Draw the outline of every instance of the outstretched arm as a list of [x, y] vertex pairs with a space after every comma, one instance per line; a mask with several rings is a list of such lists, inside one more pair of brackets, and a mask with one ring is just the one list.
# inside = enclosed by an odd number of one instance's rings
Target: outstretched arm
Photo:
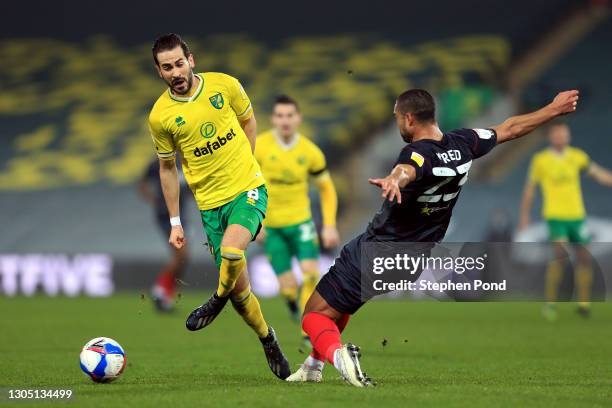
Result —
[[536, 111], [531, 113], [510, 117], [501, 124], [493, 127], [497, 135], [497, 142], [498, 144], [519, 138], [526, 135], [538, 127], [559, 116], [574, 112], [576, 110], [579, 94], [579, 90], [572, 90], [559, 93], [551, 103]]
[[608, 187], [612, 187], [612, 173], [609, 169], [604, 168], [593, 162], [589, 166], [586, 173], [596, 181], [601, 184]]
[[370, 184], [378, 186], [382, 189], [382, 196], [392, 202], [396, 197], [398, 203], [401, 203], [401, 195], [400, 188], [403, 188], [411, 182], [416, 179], [416, 172], [414, 167], [410, 165], [398, 164], [389, 175], [384, 178], [375, 179], [371, 178], [368, 180]]

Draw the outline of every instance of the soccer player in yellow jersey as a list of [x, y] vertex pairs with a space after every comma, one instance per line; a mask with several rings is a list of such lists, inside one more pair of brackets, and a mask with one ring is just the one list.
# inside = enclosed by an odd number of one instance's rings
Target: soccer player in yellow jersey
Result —
[[[286, 300], [292, 317], [298, 322], [306, 302], [317, 285], [319, 274], [319, 246], [316, 229], [312, 219], [308, 194], [309, 180], [312, 179], [320, 191], [323, 222], [321, 237], [325, 248], [337, 246], [339, 242], [339, 235], [336, 226], [337, 196], [333, 182], [326, 167], [326, 160], [321, 150], [309, 139], [297, 132], [301, 121], [301, 115], [297, 101], [283, 94], [275, 99], [271, 121], [274, 128], [258, 136], [255, 156], [261, 167], [269, 188], [268, 215], [259, 239], [264, 241], [265, 251], [278, 278], [281, 294]], [[299, 311], [297, 306], [298, 294], [298, 287], [296, 279], [291, 270], [291, 259], [295, 256], [299, 261], [303, 277], [303, 282], [299, 296]]]
[[542, 214], [548, 225], [550, 239], [553, 243], [554, 257], [548, 264], [546, 276], [546, 297], [548, 302], [542, 312], [548, 320], [555, 320], [557, 316], [554, 304], [563, 274], [566, 249], [564, 243], [569, 242], [576, 245], [577, 263], [574, 276], [577, 290], [578, 312], [586, 318], [590, 311], [590, 296], [592, 280], [591, 260], [587, 246], [590, 240], [585, 223], [585, 213], [580, 182], [580, 173], [585, 173], [603, 185], [612, 186], [612, 173], [591, 161], [588, 155], [580, 149], [570, 146], [570, 129], [566, 123], [554, 123], [548, 129], [549, 147], [536, 154], [532, 160], [521, 204], [519, 229], [527, 228], [536, 186], [539, 185], [542, 193], [543, 205]]
[[269, 366], [277, 377], [284, 379], [290, 374], [289, 365], [281, 350], [273, 330], [264, 320], [258, 300], [251, 291], [246, 265], [245, 252], [247, 246], [257, 235], [266, 212], [267, 192], [259, 166], [253, 155], [256, 135], [256, 121], [249, 98], [237, 79], [225, 74], [211, 72], [194, 74], [195, 62], [186, 43], [177, 34], [168, 34], [157, 38], [151, 51], [159, 74], [169, 87], [156, 101], [149, 116], [149, 126], [160, 164], [160, 179], [172, 226], [169, 241], [176, 249], [185, 246], [185, 239], [179, 215], [179, 184], [175, 159], [176, 150], [181, 152], [183, 173], [199, 207], [209, 246], [219, 269], [219, 285], [212, 297], [189, 315], [185, 324], [190, 331], [199, 330], [211, 323], [230, 299], [235, 309], [258, 336], [263, 346]]

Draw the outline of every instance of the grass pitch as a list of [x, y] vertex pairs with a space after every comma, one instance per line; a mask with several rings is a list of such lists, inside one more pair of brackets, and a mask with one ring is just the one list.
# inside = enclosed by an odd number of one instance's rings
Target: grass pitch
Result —
[[[373, 389], [356, 389], [342, 383], [333, 367], [326, 367], [322, 384], [290, 384], [279, 381], [269, 372], [259, 341], [229, 305], [211, 326], [199, 332], [191, 333], [184, 328], [184, 318], [192, 308], [206, 298], [205, 294], [183, 296], [174, 315], [161, 316], [154, 313], [150, 304], [138, 294], [121, 294], [111, 298], [99, 299], [75, 298], [0, 298], [0, 371], [1, 405], [5, 405], [7, 388], [72, 388], [75, 398], [69, 403], [53, 402], [53, 406], [110, 406], [133, 407], [158, 406], [248, 407], [411, 406], [509, 406], [610, 406], [612, 399], [612, 304], [596, 303], [590, 320], [584, 320], [575, 314], [573, 304], [559, 304], [560, 319], [554, 323], [545, 322], [540, 315], [540, 303], [468, 303], [414, 302], [383, 300], [369, 303], [351, 320], [343, 338], [362, 346], [362, 368], [379, 383]], [[112, 384], [94, 384], [79, 370], [79, 350], [85, 342], [97, 336], [113, 337], [125, 348], [128, 363], [124, 375]], [[294, 368], [306, 357], [300, 351], [300, 338], [297, 325], [289, 321], [284, 304], [277, 299], [261, 301], [264, 313], [277, 332], [284, 350]], [[41, 406], [44, 402], [19, 402], [18, 406]]]

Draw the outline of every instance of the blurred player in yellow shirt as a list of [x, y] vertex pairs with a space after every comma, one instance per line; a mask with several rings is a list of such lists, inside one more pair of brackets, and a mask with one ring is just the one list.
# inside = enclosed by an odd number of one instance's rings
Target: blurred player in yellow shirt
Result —
[[177, 248], [184, 247], [185, 239], [179, 212], [179, 184], [175, 159], [176, 152], [180, 150], [184, 176], [197, 201], [209, 246], [219, 269], [219, 285], [213, 296], [189, 315], [186, 322], [187, 330], [199, 330], [211, 324], [230, 299], [235, 309], [258, 336], [263, 346], [269, 367], [278, 378], [285, 379], [290, 373], [289, 365], [281, 350], [273, 329], [265, 322], [258, 300], [251, 291], [246, 265], [245, 250], [258, 233], [266, 213], [267, 193], [260, 167], [253, 156], [256, 134], [256, 122], [250, 100], [238, 80], [226, 74], [213, 72], [194, 74], [195, 61], [186, 43], [175, 33], [159, 37], [155, 42], [152, 51], [157, 71], [168, 87], [154, 104], [149, 117], [149, 126], [160, 164], [160, 180], [172, 227], [168, 241]]
[[[323, 224], [321, 235], [322, 243], [325, 248], [332, 248], [339, 244], [339, 236], [336, 226], [337, 196], [333, 182], [327, 169], [325, 157], [320, 149], [306, 137], [298, 132], [301, 121], [301, 115], [297, 101], [283, 94], [275, 100], [271, 120], [273, 129], [258, 135], [255, 156], [261, 167], [269, 189], [268, 214], [258, 240], [264, 242], [265, 251], [278, 278], [281, 294], [286, 300], [292, 317], [298, 322], [306, 302], [316, 287], [319, 276], [319, 244], [316, 228], [313, 222], [308, 194], [309, 182], [312, 178], [320, 193]], [[298, 297], [298, 284], [292, 272], [291, 261], [294, 256], [298, 259], [304, 280]]]
[[521, 204], [519, 229], [525, 229], [529, 223], [529, 216], [537, 184], [542, 192], [543, 204], [542, 215], [549, 227], [549, 236], [554, 248], [554, 258], [548, 264], [546, 278], [546, 297], [548, 302], [542, 312], [548, 320], [555, 320], [557, 315], [554, 303], [557, 298], [558, 289], [562, 279], [565, 259], [567, 259], [565, 242], [575, 244], [577, 260], [575, 271], [575, 280], [578, 298], [578, 312], [586, 318], [590, 312], [590, 299], [592, 280], [592, 271], [591, 260], [587, 245], [591, 240], [586, 228], [585, 219], [586, 214], [581, 191], [580, 174], [585, 173], [603, 185], [612, 186], [612, 173], [593, 162], [585, 152], [569, 145], [571, 136], [569, 126], [563, 123], [554, 123], [548, 129], [549, 147], [536, 154], [532, 160]]

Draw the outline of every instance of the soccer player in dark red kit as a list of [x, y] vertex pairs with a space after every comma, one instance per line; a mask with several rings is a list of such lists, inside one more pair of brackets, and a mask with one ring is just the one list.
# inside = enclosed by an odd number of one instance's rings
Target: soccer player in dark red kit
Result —
[[[163, 266], [157, 277], [151, 292], [152, 299], [157, 310], [161, 312], [170, 312], [174, 310], [176, 302], [176, 282], [182, 275], [187, 265], [188, 259], [188, 251], [186, 247], [178, 248], [171, 246], [172, 255], [170, 261]], [[152, 206], [156, 222], [165, 239], [170, 236], [171, 226], [168, 221], [169, 213], [165, 202], [159, 177], [159, 160], [155, 157], [147, 167], [138, 184], [138, 193]], [[177, 159], [177, 165], [180, 193], [184, 196], [189, 195], [189, 188], [185, 180], [180, 165], [180, 160]], [[186, 199], [179, 202], [180, 211], [183, 216], [182, 224], [186, 225], [187, 213], [185, 208]]]
[[384, 178], [370, 179], [370, 183], [381, 188], [384, 201], [381, 209], [369, 224], [365, 232], [346, 244], [330, 270], [321, 280], [306, 305], [302, 322], [303, 329], [310, 337], [314, 350], [297, 371], [288, 377], [286, 381], [321, 381], [324, 362], [328, 361], [338, 370], [345, 381], [354, 386], [361, 387], [372, 385], [372, 381], [363, 373], [359, 361], [359, 348], [351, 343], [341, 344], [341, 334], [349, 319], [366, 301], [380, 292], [374, 293], [362, 292], [361, 259], [362, 244], [374, 242], [440, 242], [444, 236], [451, 218], [452, 212], [473, 160], [485, 155], [496, 145], [524, 136], [555, 117], [576, 111], [579, 91], [573, 90], [559, 93], [550, 104], [532, 113], [511, 117], [499, 125], [486, 129], [461, 129], [443, 133], [435, 120], [435, 101], [426, 90], [412, 89], [401, 94], [396, 101], [394, 112], [400, 133], [407, 145], [403, 148], [391, 173]]

